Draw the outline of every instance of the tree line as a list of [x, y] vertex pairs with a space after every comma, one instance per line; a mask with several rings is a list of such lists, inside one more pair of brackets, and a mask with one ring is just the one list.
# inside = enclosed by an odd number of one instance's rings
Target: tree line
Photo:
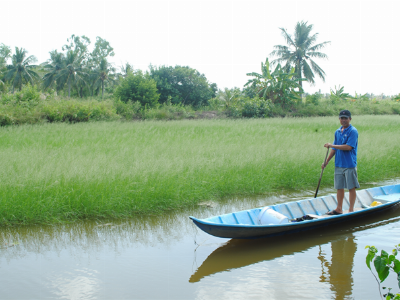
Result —
[[150, 65], [149, 70], [145, 72], [136, 69], [129, 62], [117, 68], [108, 61], [115, 53], [109, 42], [97, 36], [92, 52], [89, 48], [91, 43], [89, 37], [72, 35], [62, 47], [62, 51], [54, 50], [49, 52], [50, 58], [46, 62], [36, 65], [37, 59], [33, 56], [29, 56], [25, 49], [16, 47], [14, 52], [5, 44], [0, 44], [0, 91], [13, 93], [16, 89], [20, 90], [24, 84], [38, 85], [45, 92], [50, 91], [70, 97], [82, 97], [99, 96], [103, 99], [105, 92], [124, 102], [133, 101], [152, 107], [158, 104], [166, 103], [199, 106], [209, 105], [209, 100], [218, 97], [228, 107], [240, 97], [257, 98], [271, 101], [273, 104], [288, 107], [304, 96], [303, 80], [313, 85], [317, 76], [325, 82], [326, 74], [314, 59], [328, 59], [327, 55], [320, 51], [331, 42], [317, 43], [318, 33], [313, 33], [313, 26], [307, 22], [301, 21], [296, 24], [293, 34], [288, 33], [287, 29], [279, 28], [287, 45], [276, 45], [270, 55], [271, 61], [267, 58], [261, 65], [261, 73], [252, 72], [246, 74], [251, 77], [242, 89], [238, 88], [219, 90], [215, 83], [210, 83], [205, 76], [196, 70], [187, 66], [161, 66], [157, 67]]
[[35, 56], [29, 55], [27, 49], [15, 47], [14, 51], [8, 46], [0, 43], [0, 91], [13, 93], [17, 90], [21, 90], [23, 85], [27, 84], [39, 86], [43, 92], [53, 92], [68, 96], [84, 98], [99, 95], [103, 98], [105, 93], [117, 95], [121, 101], [138, 101], [151, 106], [158, 102], [163, 103], [169, 101], [174, 104], [178, 104], [199, 106], [207, 104], [207, 100], [215, 97], [218, 88], [216, 84], [208, 81], [205, 75], [187, 66], [150, 66], [150, 70], [146, 72], [134, 69], [133, 65], [128, 62], [118, 68], [109, 62], [109, 58], [115, 55], [114, 51], [109, 42], [97, 36], [92, 52], [88, 49], [91, 43], [89, 37], [72, 35], [62, 47], [62, 51], [54, 50], [49, 52], [50, 58], [45, 63], [35, 64], [37, 60]]

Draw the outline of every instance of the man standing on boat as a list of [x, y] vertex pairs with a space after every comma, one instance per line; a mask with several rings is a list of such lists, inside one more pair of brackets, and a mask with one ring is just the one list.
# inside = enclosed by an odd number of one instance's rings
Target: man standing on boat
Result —
[[332, 148], [325, 163], [322, 164], [322, 170], [326, 167], [330, 160], [335, 156], [335, 162], [334, 185], [335, 189], [337, 189], [337, 200], [338, 204], [336, 209], [327, 213], [327, 215], [338, 215], [343, 213], [342, 205], [344, 197], [345, 189], [349, 189], [349, 199], [350, 203], [349, 212], [353, 212], [356, 198], [356, 188], [360, 188], [357, 176], [357, 156], [358, 136], [358, 132], [356, 128], [350, 124], [351, 118], [351, 114], [349, 110], [342, 110], [339, 114], [339, 119], [342, 126], [336, 130], [335, 135], [334, 144], [326, 143], [323, 147]]

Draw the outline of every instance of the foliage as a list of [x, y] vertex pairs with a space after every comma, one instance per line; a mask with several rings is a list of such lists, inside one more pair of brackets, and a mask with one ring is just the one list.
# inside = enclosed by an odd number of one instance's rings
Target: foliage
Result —
[[[366, 263], [368, 267], [378, 283], [379, 289], [380, 294], [382, 299], [381, 287], [381, 283], [389, 276], [390, 271], [394, 272], [397, 278], [399, 289], [400, 287], [400, 261], [396, 257], [400, 248], [400, 244], [395, 245], [395, 249], [392, 250], [392, 254], [390, 255], [384, 250], [381, 251], [381, 255], [377, 255], [378, 249], [373, 246], [366, 246], [366, 250], [368, 247], [368, 253], [366, 257]], [[400, 293], [394, 294], [391, 292], [391, 288], [388, 288], [388, 293], [383, 295], [386, 300], [393, 299], [400, 300]], [[379, 281], [374, 273], [373, 273], [370, 265], [373, 260], [374, 266], [379, 278]], [[386, 287], [382, 287], [382, 289], [386, 289]]]
[[111, 120], [115, 120], [119, 118], [116, 114], [115, 108], [111, 102], [85, 101], [85, 102], [74, 100], [68, 101], [55, 101], [48, 103], [46, 103], [42, 106], [43, 118], [49, 122], [65, 122], [72, 123], [94, 121]]
[[339, 101], [344, 101], [352, 98], [350, 94], [344, 92], [344, 87], [340, 87], [340, 84], [338, 88], [337, 89], [335, 85], [335, 91], [334, 91], [331, 89], [330, 91], [331, 95], [330, 99], [332, 103], [336, 103]]
[[62, 85], [61, 80], [57, 80], [58, 78], [59, 73], [64, 67], [65, 69], [65, 59], [64, 54], [59, 52], [56, 50], [49, 52], [50, 56], [50, 60], [47, 63], [43, 64], [43, 68], [46, 73], [45, 74], [42, 79], [43, 79], [43, 87], [45, 91], [48, 89], [53, 87], [53, 85], [56, 85], [56, 90], [59, 91], [62, 89]]
[[134, 101], [132, 102], [138, 101], [144, 106], [154, 107], [158, 104], [158, 100], [160, 96], [157, 92], [156, 82], [151, 78], [150, 79], [148, 75], [144, 75], [141, 71], [137, 71], [135, 74], [131, 73], [121, 80], [120, 85], [116, 89], [114, 94], [115, 98], [120, 100], [123, 102]]
[[1, 103], [6, 104], [15, 105], [34, 106], [38, 104], [40, 100], [40, 93], [38, 90], [36, 85], [32, 87], [29, 83], [20, 90], [22, 91], [19, 91], [13, 94], [5, 94], [1, 99]]
[[160, 103], [165, 103], [170, 98], [172, 103], [175, 104], [191, 105], [196, 107], [203, 106], [208, 104], [208, 100], [215, 97], [217, 89], [216, 84], [210, 84], [204, 74], [200, 74], [198, 71], [187, 66], [178, 66], [173, 67], [162, 66], [158, 68], [150, 65], [150, 75], [156, 82], [158, 90], [160, 94]]
[[278, 45], [274, 46], [275, 50], [269, 55], [274, 56], [278, 56], [279, 58], [272, 61], [273, 64], [286, 62], [284, 69], [288, 70], [292, 67], [295, 67], [295, 76], [298, 80], [301, 87], [303, 82], [299, 79], [303, 77], [312, 84], [315, 84], [314, 76], [315, 78], [314, 72], [325, 82], [325, 73], [315, 62], [312, 58], [320, 58], [327, 59], [327, 55], [318, 51], [331, 42], [326, 42], [315, 44], [318, 36], [318, 33], [310, 35], [314, 25], [308, 25], [307, 22], [301, 21], [296, 24], [294, 36], [287, 33], [286, 29], [280, 28], [282, 36], [283, 36], [288, 46]]
[[121, 116], [125, 119], [127, 120], [131, 120], [135, 118], [136, 117], [140, 118], [139, 115], [140, 111], [142, 108], [141, 102], [137, 101], [135, 102], [131, 101], [123, 102], [119, 99], [116, 99], [114, 103], [115, 109], [116, 109], [116, 113]]
[[33, 70], [36, 66], [31, 64], [36, 62], [36, 58], [32, 55], [27, 57], [28, 52], [22, 48], [15, 47], [15, 54], [12, 55], [12, 64], [7, 66], [7, 70], [4, 78], [12, 83], [12, 90], [13, 94], [16, 86], [17, 87], [21, 91], [23, 82], [34, 84], [35, 80], [39, 79], [39, 75]]
[[256, 89], [259, 96], [264, 99], [270, 99], [275, 105], [279, 105], [285, 108], [287, 108], [301, 99], [301, 95], [303, 91], [302, 87], [295, 81], [298, 80], [302, 81], [306, 79], [294, 79], [295, 71], [293, 67], [289, 73], [285, 73], [283, 69], [279, 63], [273, 72], [270, 71], [270, 65], [267, 57], [265, 64], [261, 62], [261, 74], [253, 72], [251, 73], [247, 73], [247, 76], [251, 76], [255, 77], [247, 82], [244, 86], [252, 86]]
[[355, 96], [353, 97], [352, 97], [351, 101], [355, 102], [356, 101], [370, 101], [369, 96], [368, 98], [367, 94], [361, 95], [363, 94], [357, 94], [357, 92], [355, 92]]
[[68, 99], [71, 95], [71, 89], [72, 85], [78, 86], [80, 84], [86, 84], [85, 78], [89, 75], [83, 70], [82, 63], [83, 55], [78, 51], [69, 50], [66, 54], [64, 63], [61, 70], [59, 70], [56, 79], [60, 81], [62, 85], [67, 84], [68, 88]]
[[114, 70], [110, 63], [107, 62], [106, 58], [102, 58], [100, 61], [99, 66], [92, 71], [91, 76], [93, 80], [93, 88], [101, 87], [101, 94], [102, 100], [104, 97], [104, 87], [106, 83], [114, 81], [113, 80], [113, 79], [110, 75]]
[[[192, 206], [204, 199], [218, 199], [240, 195], [266, 194], [284, 189], [305, 190], [315, 187], [315, 179], [320, 175], [318, 158], [326, 152], [322, 146], [338, 126], [337, 114], [336, 117], [255, 119], [237, 120], [189, 120], [162, 122], [147, 120], [143, 122], [92, 122], [72, 124], [59, 123], [36, 126], [12, 126], [0, 129], [0, 200], [0, 225], [51, 223], [80, 219], [131, 216], [135, 214], [155, 214], [162, 211]], [[400, 131], [400, 118], [396, 116], [357, 116], [357, 129], [363, 132], [363, 139], [375, 143], [365, 143], [363, 150], [359, 155], [359, 163], [364, 169], [359, 175], [360, 183], [396, 178], [400, 175], [400, 160], [392, 160], [399, 155], [400, 139], [391, 138]], [[47, 105], [54, 105], [88, 101], [62, 99], [58, 101], [50, 101]], [[300, 151], [292, 145], [294, 140], [309, 145], [307, 151]], [[322, 188], [333, 185], [330, 176], [322, 177]], [[112, 105], [111, 101], [102, 101], [98, 104]], [[376, 147], [376, 144], [391, 146]]]
[[225, 88], [223, 91], [221, 90], [218, 91], [217, 96], [221, 101], [224, 104], [225, 108], [228, 108], [235, 104], [239, 101], [241, 92], [240, 93], [240, 89], [236, 88], [231, 89]]
[[309, 104], [318, 105], [320, 100], [322, 96], [320, 93], [317, 92], [311, 95], [307, 95], [306, 98], [306, 103]]

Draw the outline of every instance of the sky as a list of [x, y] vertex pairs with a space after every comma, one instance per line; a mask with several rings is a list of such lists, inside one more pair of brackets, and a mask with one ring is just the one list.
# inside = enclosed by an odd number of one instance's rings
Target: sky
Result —
[[397, 58], [400, 47], [400, 23], [398, 19], [400, 0], [381, 0], [377, 1], [359, 0], [333, 1], [279, 0], [272, 1], [232, 0], [223, 1], [187, 0], [182, 1], [172, 0], [137, 1], [129, 0], [77, 0], [0, 0], [2, 11], [2, 27], [0, 33], [0, 43], [13, 47], [23, 47], [41, 63], [49, 59], [49, 51], [62, 48], [72, 34], [89, 36], [93, 47], [97, 36], [107, 40], [114, 49], [115, 55], [111, 60], [117, 68], [128, 61], [136, 69], [148, 70], [148, 65], [187, 66], [196, 69], [221, 89], [225, 88], [242, 87], [250, 78], [246, 73], [261, 72], [261, 65], [274, 49], [274, 45], [286, 45], [279, 28], [284, 28], [292, 35], [297, 22], [305, 21], [313, 25], [313, 33], [318, 33], [317, 43], [328, 41], [332, 42], [320, 51], [328, 55], [328, 60], [315, 59], [316, 63], [326, 72], [325, 83], [317, 76], [315, 85], [304, 84], [305, 92], [312, 93], [319, 91], [325, 93], [342, 85], [345, 92], [362, 94], [367, 93], [393, 95], [400, 93], [400, 62]]

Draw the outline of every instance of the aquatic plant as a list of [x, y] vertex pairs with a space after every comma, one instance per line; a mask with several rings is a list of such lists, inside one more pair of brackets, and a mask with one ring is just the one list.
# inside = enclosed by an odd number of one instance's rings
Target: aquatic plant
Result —
[[[400, 243], [392, 250], [392, 254], [390, 255], [384, 250], [381, 251], [381, 255], [377, 255], [378, 249], [374, 246], [366, 246], [365, 249], [368, 249], [368, 253], [366, 257], [366, 263], [368, 267], [378, 283], [381, 298], [382, 298], [381, 287], [381, 283], [386, 280], [390, 272], [394, 272], [397, 278], [399, 289], [400, 287], [400, 261], [396, 257], [400, 249]], [[383, 295], [386, 300], [394, 299], [395, 300], [400, 300], [400, 293], [395, 294], [391, 292], [392, 288], [382, 287], [383, 290], [389, 289], [387, 293]], [[373, 272], [371, 268], [371, 264], [372, 260], [374, 262], [374, 266], [377, 274], [379, 278], [379, 280]]]

